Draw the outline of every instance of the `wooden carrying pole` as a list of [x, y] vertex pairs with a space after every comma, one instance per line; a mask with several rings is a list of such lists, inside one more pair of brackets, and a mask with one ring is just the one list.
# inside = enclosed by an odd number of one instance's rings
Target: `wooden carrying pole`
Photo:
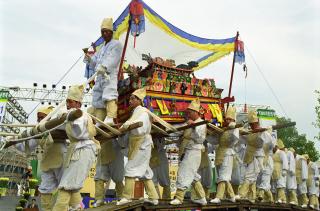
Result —
[[33, 124], [3, 124], [5, 123], [1, 124], [0, 125], [1, 126], [16, 127], [33, 127], [37, 125]]
[[[289, 127], [292, 127], [296, 125], [296, 122], [290, 122], [288, 123], [276, 125], [271, 126], [272, 131], [273, 130], [277, 130]], [[269, 130], [269, 128], [259, 128], [259, 129], [248, 131], [240, 131], [240, 135], [247, 135], [255, 133], [263, 132]]]
[[[129, 127], [125, 129], [123, 128], [120, 129], [121, 133], [121, 135], [123, 135], [127, 132], [129, 131], [143, 126], [143, 122], [137, 122], [135, 123], [131, 123], [133, 124], [129, 125]], [[111, 134], [111, 138], [102, 138], [102, 139], [98, 137], [97, 136], [97, 141], [98, 139], [100, 143], [102, 143], [109, 140], [113, 138], [116, 138], [117, 136], [113, 134]]]
[[89, 116], [101, 125], [106, 128], [112, 133], [116, 135], [120, 135], [122, 133], [117, 129], [113, 128], [112, 126], [105, 123], [96, 117], [88, 113]]
[[72, 111], [68, 114], [66, 113], [59, 117], [49, 120], [46, 122], [40, 125], [40, 124], [36, 126], [32, 129], [30, 130], [26, 130], [22, 132], [20, 138], [25, 138], [22, 140], [16, 140], [10, 141], [5, 144], [4, 148], [6, 148], [13, 145], [24, 142], [28, 140], [28, 137], [33, 137], [31, 136], [37, 135], [41, 133], [56, 127], [57, 126], [65, 122], [66, 118], [69, 121], [73, 121], [81, 117], [82, 115], [82, 111], [79, 109], [77, 109]]

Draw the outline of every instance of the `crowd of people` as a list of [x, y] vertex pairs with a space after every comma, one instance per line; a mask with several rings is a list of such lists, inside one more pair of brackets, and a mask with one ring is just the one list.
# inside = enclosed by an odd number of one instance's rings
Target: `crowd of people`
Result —
[[[105, 141], [96, 140], [96, 128], [104, 124], [116, 124], [118, 94], [117, 90], [119, 66], [122, 50], [122, 46], [119, 41], [112, 39], [113, 33], [113, 22], [112, 18], [105, 18], [101, 25], [101, 35], [105, 42], [96, 54], [86, 54], [84, 61], [97, 75], [93, 91], [92, 107], [85, 112], [81, 117], [73, 121], [68, 121], [60, 128], [66, 131], [69, 142], [65, 140], [52, 140], [51, 135], [38, 139], [32, 139], [16, 146], [21, 151], [31, 151], [39, 144], [44, 150], [41, 162], [41, 183], [39, 189], [41, 196], [41, 208], [46, 211], [79, 210], [81, 202], [80, 191], [91, 167], [96, 163], [95, 187], [95, 208], [104, 204], [105, 187], [112, 179], [115, 184], [116, 195], [119, 199], [116, 205], [121, 205], [131, 202], [134, 197], [135, 180], [143, 181], [147, 196], [143, 201], [155, 205], [159, 204], [159, 198], [170, 199], [170, 205], [178, 205], [183, 203], [187, 189], [191, 188], [191, 200], [195, 203], [203, 205], [210, 203], [220, 204], [224, 199], [233, 202], [237, 200], [249, 200], [253, 202], [278, 203], [287, 203], [319, 209], [318, 197], [319, 193], [319, 171], [320, 165], [311, 161], [308, 155], [298, 155], [293, 148], [286, 149], [282, 141], [273, 139], [271, 131], [253, 132], [260, 128], [256, 111], [250, 111], [248, 115], [248, 121], [252, 131], [245, 135], [240, 135], [240, 131], [236, 124], [236, 111], [235, 107], [229, 107], [225, 113], [224, 124], [225, 132], [208, 135], [208, 129], [206, 124], [188, 128], [182, 132], [177, 132], [179, 152], [179, 165], [176, 184], [177, 189], [173, 197], [171, 196], [168, 161], [165, 148], [167, 140], [160, 137], [153, 137], [151, 133], [152, 123], [156, 121], [166, 124], [142, 105], [147, 92], [144, 88], [135, 90], [130, 97], [129, 103], [131, 110], [130, 118], [120, 126], [120, 131], [127, 131], [121, 136]], [[67, 109], [66, 114], [75, 109], [81, 109], [84, 86], [75, 85], [70, 87], [66, 101]], [[191, 102], [186, 111], [188, 126], [202, 121], [200, 99], [196, 99]], [[215, 164], [217, 172], [217, 191], [213, 199], [210, 191], [212, 184], [212, 167], [208, 153], [215, 151]], [[41, 120], [47, 116], [54, 108], [50, 106], [45, 106], [38, 109], [37, 116], [41, 126]], [[142, 122], [143, 126], [130, 130], [126, 130], [135, 122]], [[54, 200], [53, 193], [58, 189], [57, 198]], [[103, 122], [93, 121], [91, 115]]]

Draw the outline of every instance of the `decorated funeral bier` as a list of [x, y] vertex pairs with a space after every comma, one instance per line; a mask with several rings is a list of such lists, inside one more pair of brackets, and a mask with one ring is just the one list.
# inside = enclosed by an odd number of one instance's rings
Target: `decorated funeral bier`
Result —
[[190, 102], [195, 98], [199, 98], [201, 102], [202, 110], [201, 112], [206, 120], [213, 123], [221, 123], [222, 116], [221, 111], [222, 102], [221, 97], [222, 89], [216, 88], [214, 79], [200, 79], [196, 78], [191, 69], [176, 67], [173, 60], [168, 61], [158, 58], [155, 59], [149, 58], [149, 64], [144, 68], [137, 68], [133, 66], [129, 66], [126, 70], [129, 74], [128, 78], [119, 81], [119, 109], [119, 119], [121, 122], [129, 117], [128, 108], [130, 94], [136, 89], [146, 87], [147, 95], [144, 101], [144, 106], [166, 121], [172, 123], [180, 123], [185, 121], [185, 112]]

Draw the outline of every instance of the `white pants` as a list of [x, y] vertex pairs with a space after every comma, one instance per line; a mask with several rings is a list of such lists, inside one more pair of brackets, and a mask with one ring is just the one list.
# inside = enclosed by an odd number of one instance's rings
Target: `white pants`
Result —
[[201, 177], [201, 183], [204, 188], [210, 189], [212, 185], [213, 179], [212, 169], [210, 165], [207, 167], [205, 167], [198, 170], [198, 173]]
[[286, 186], [288, 190], [296, 190], [297, 188], [296, 176], [294, 175], [290, 175], [290, 172], [288, 172], [287, 178], [287, 182]]
[[169, 170], [169, 166], [167, 158], [165, 157], [165, 160], [161, 160], [164, 159], [163, 157], [160, 157], [160, 165], [155, 167], [152, 169], [153, 173], [154, 174], [152, 179], [155, 185], [159, 184], [163, 187], [165, 186], [169, 186], [170, 184]]
[[217, 180], [218, 183], [223, 181], [228, 182], [232, 181], [231, 180], [232, 171], [233, 167], [233, 155], [225, 155], [223, 161], [221, 165], [217, 166], [217, 171], [218, 175]]
[[153, 175], [153, 173], [149, 165], [150, 160], [151, 156], [151, 144], [143, 148], [140, 148], [139, 150], [133, 158], [132, 160], [128, 160], [128, 161], [125, 167], [125, 176], [128, 177], [132, 177], [144, 179], [152, 179]]
[[299, 195], [308, 193], [307, 192], [307, 186], [306, 181], [302, 181], [302, 183], [297, 185], [297, 194]]
[[257, 188], [262, 189], [266, 191], [269, 191], [271, 188], [271, 178], [273, 170], [273, 160], [271, 156], [269, 156], [268, 159], [267, 163], [264, 168], [264, 169], [260, 171], [260, 172], [257, 179]]
[[245, 170], [244, 181], [250, 182], [248, 183], [250, 184], [256, 182], [257, 178], [259, 174], [262, 169], [261, 166], [262, 166], [263, 158], [264, 157], [254, 157], [253, 161], [251, 163], [247, 164], [245, 164]]
[[116, 155], [115, 160], [114, 160], [108, 164], [102, 165], [98, 162], [96, 166], [96, 174], [94, 178], [95, 180], [99, 180], [108, 181], [111, 179], [115, 182], [122, 182], [124, 178], [124, 157], [120, 150], [120, 148], [117, 152], [116, 150]]
[[79, 190], [83, 187], [83, 184], [89, 173], [90, 169], [96, 160], [96, 147], [93, 145], [89, 145], [79, 149], [74, 150], [74, 154], [77, 154], [77, 156], [71, 159], [69, 166], [66, 168], [64, 168], [62, 176], [61, 181], [58, 187], [59, 189], [70, 190], [78, 191]]
[[183, 159], [180, 164], [179, 167], [177, 174], [177, 181], [176, 186], [178, 189], [185, 190], [190, 187], [193, 181], [199, 181], [202, 177], [198, 174], [198, 170], [201, 162], [201, 150], [199, 149], [186, 149], [185, 152]]
[[39, 189], [40, 193], [47, 194], [54, 192], [57, 189], [61, 179], [63, 169], [62, 165], [60, 168], [51, 169], [47, 171], [42, 172], [41, 177], [41, 183], [39, 187]]

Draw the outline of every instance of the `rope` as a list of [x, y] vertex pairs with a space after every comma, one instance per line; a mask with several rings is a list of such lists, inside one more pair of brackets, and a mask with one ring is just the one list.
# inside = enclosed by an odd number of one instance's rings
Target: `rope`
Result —
[[[14, 140], [12, 141], [18, 142], [20, 143], [31, 139], [40, 137], [44, 135], [45, 135], [45, 134], [57, 129], [66, 123], [67, 123], [67, 120], [66, 118], [66, 121], [65, 121], [62, 123], [56, 126], [55, 127], [40, 133], [32, 136], [27, 137]], [[1, 151], [5, 145], [3, 145], [3, 146], [0, 150]], [[17, 142], [16, 144], [18, 144]]]
[[279, 99], [275, 93], [267, 79], [263, 73], [261, 69], [252, 55], [247, 47], [246, 48], [246, 49], [249, 54], [253, 60], [253, 61], [255, 64], [258, 70], [266, 83], [272, 94], [276, 100], [285, 116], [288, 118], [289, 118], [286, 112]]
[[[70, 73], [70, 72], [74, 67], [80, 60], [83, 56], [82, 54], [71, 66], [63, 75], [58, 81], [58, 82], [54, 84], [57, 85], [66, 77], [66, 75]], [[28, 115], [28, 119], [29, 117], [41, 103], [40, 101], [31, 111]], [[50, 94], [54, 89], [51, 89], [47, 94], [42, 97], [44, 98]]]

